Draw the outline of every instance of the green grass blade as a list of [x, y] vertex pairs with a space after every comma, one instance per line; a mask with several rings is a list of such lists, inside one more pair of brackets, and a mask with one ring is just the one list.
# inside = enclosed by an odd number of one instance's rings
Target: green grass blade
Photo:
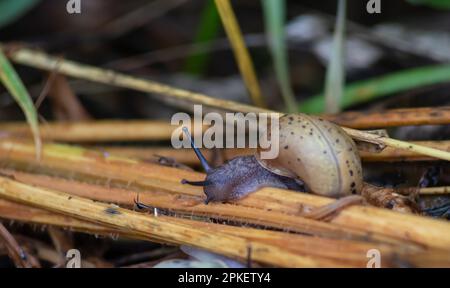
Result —
[[450, 1], [448, 0], [407, 0], [407, 2], [408, 2], [415, 5], [425, 5], [438, 9], [450, 9]]
[[[194, 43], [201, 43], [210, 41], [216, 38], [218, 34], [219, 30], [221, 24], [219, 15], [214, 1], [207, 1], [205, 6], [203, 10], [200, 22], [194, 41]], [[191, 55], [187, 60], [185, 66], [184, 71], [190, 74], [197, 75], [202, 75], [206, 69], [210, 57], [210, 53], [202, 53], [200, 54]]]
[[[363, 103], [392, 94], [428, 85], [438, 84], [445, 82], [450, 82], [450, 65], [441, 65], [422, 67], [396, 72], [378, 77], [353, 83], [347, 86], [344, 91], [343, 98], [341, 102], [341, 108], [346, 108], [352, 105]], [[324, 112], [324, 100], [323, 95], [317, 95], [299, 105], [299, 111], [307, 113], [320, 113]]]
[[41, 142], [38, 124], [38, 119], [36, 110], [32, 101], [26, 89], [21, 80], [12, 66], [4, 54], [2, 49], [0, 47], [0, 80], [19, 105], [23, 111], [29, 124], [34, 138], [36, 151], [36, 156], [38, 160], [40, 158]]
[[0, 0], [0, 27], [2, 27], [9, 24], [17, 19], [27, 12], [39, 2], [39, 0]]
[[338, 5], [335, 30], [331, 55], [329, 63], [327, 68], [325, 88], [325, 109], [327, 113], [336, 113], [340, 112], [340, 104], [342, 97], [345, 79], [344, 55], [345, 35], [346, 4], [346, 0], [339, 0]]
[[288, 59], [284, 26], [285, 18], [285, 0], [262, 0], [264, 15], [265, 25], [269, 40], [269, 44], [274, 64], [276, 74], [281, 90], [281, 91], [285, 104], [287, 112], [295, 112], [297, 106], [294, 94], [292, 90], [289, 74]]

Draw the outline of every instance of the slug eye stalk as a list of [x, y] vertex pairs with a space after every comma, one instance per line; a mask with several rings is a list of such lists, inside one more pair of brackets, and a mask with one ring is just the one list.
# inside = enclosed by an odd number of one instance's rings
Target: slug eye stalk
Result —
[[[190, 134], [187, 128], [183, 126], [183, 129], [182, 129], [186, 136], [190, 139], [190, 143], [192, 148], [200, 161], [201, 164], [206, 173], [209, 173], [212, 169], [204, 156], [200, 151], [195, 145], [193, 137]], [[185, 179], [182, 179], [181, 182], [183, 184], [188, 184], [194, 186], [199, 186], [204, 187], [210, 184], [209, 183], [209, 182], [205, 180], [206, 181], [189, 181]]]
[[208, 173], [211, 169], [210, 165], [209, 164], [204, 156], [201, 152], [195, 145], [193, 137], [190, 134], [187, 128], [185, 127], [182, 128], [183, 131], [190, 140], [190, 143], [192, 148], [200, 161], [201, 164], [206, 173]]

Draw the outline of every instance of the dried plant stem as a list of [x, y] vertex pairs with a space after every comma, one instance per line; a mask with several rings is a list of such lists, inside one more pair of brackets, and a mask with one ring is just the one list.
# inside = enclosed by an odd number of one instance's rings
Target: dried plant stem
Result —
[[[423, 154], [419, 154], [413, 151], [402, 149], [398, 149], [390, 147], [386, 147], [384, 150], [379, 153], [375, 153], [360, 151], [360, 155], [363, 161], [423, 161], [436, 160], [436, 158], [424, 156]], [[412, 141], [409, 143], [419, 145], [423, 147], [429, 147], [434, 148], [438, 150], [450, 152], [450, 143], [449, 139], [444, 141]]]
[[[161, 157], [173, 158], [178, 163], [190, 165], [199, 165], [198, 159], [191, 149], [175, 149], [167, 147], [132, 147], [110, 146], [103, 146], [99, 147], [90, 147], [93, 149], [110, 153], [115, 155], [153, 161], [156, 162]], [[378, 153], [359, 151], [362, 161], [369, 162], [394, 161], [429, 161], [437, 159], [405, 150], [387, 147], [382, 151]], [[218, 155], [214, 154], [217, 153], [225, 160], [229, 160], [235, 157], [245, 155], [251, 155], [255, 153], [255, 149], [223, 149], [216, 152], [210, 149], [200, 149], [206, 158], [211, 161]], [[444, 141], [413, 141], [410, 143], [426, 146], [445, 151], [450, 151], [450, 140]]]
[[[363, 239], [367, 241], [374, 241], [395, 242], [395, 240], [386, 238], [349, 228], [343, 229], [337, 226], [327, 223], [278, 212], [228, 204], [216, 205], [203, 205], [201, 198], [194, 196], [182, 196], [159, 192], [143, 191], [139, 195], [139, 200], [147, 205], [175, 213], [181, 217], [204, 216], [248, 224], [260, 225], [269, 228], [274, 228], [286, 231], [303, 233], [317, 236], [333, 238], [358, 239]], [[21, 182], [46, 188], [60, 191], [109, 203], [115, 203], [131, 207], [134, 205], [134, 200], [138, 192], [130, 190], [100, 186], [69, 180], [41, 175], [37, 175], [14, 171], [0, 170], [0, 173], [7, 175]]]
[[[102, 121], [67, 123], [63, 122], [47, 123], [40, 126], [42, 139], [70, 142], [90, 142], [125, 141], [160, 140], [170, 140], [173, 131], [176, 127], [162, 121], [124, 121], [104, 120]], [[447, 159], [447, 156], [450, 151], [450, 141], [416, 141], [406, 142], [366, 133], [348, 128], [343, 128], [348, 132], [352, 133], [356, 139], [365, 140], [370, 139], [370, 142], [391, 146], [379, 153], [361, 152], [362, 158], [367, 161], [423, 160], [442, 159]], [[165, 156], [169, 153], [177, 155], [176, 159], [181, 162], [192, 163], [195, 159], [194, 154], [188, 151], [170, 149], [153, 151], [154, 148], [149, 148], [147, 153], [154, 153], [158, 155]], [[12, 123], [0, 124], [0, 130], [15, 135], [24, 135], [29, 136], [30, 132], [26, 123], [18, 122], [20, 123]], [[139, 157], [139, 149], [121, 148], [126, 155], [132, 155]], [[250, 149], [239, 149], [235, 151], [225, 153], [229, 155], [242, 155], [250, 151]], [[180, 154], [185, 152], [193, 155], [190, 156]], [[120, 151], [120, 149], [112, 149], [115, 151]], [[193, 132], [200, 133], [198, 130]]]
[[[189, 195], [203, 198], [201, 187], [188, 186], [180, 184], [181, 179], [189, 179], [195, 181], [204, 179], [204, 174], [156, 165], [110, 155], [106, 156], [102, 154], [76, 147], [52, 144], [45, 144], [43, 150], [43, 157], [38, 166], [41, 172], [48, 168], [52, 169], [53, 173], [66, 174], [68, 178], [72, 178], [79, 173], [97, 178], [106, 178], [110, 184], [121, 183], [130, 187], [140, 188], [146, 191], [164, 191], [181, 195]], [[340, 213], [330, 221], [339, 226], [364, 231], [391, 238], [410, 242], [425, 246], [446, 249], [450, 246], [449, 223], [419, 216], [402, 214], [383, 209], [369, 207], [351, 206]], [[271, 188], [264, 188], [239, 201], [235, 205], [250, 207], [296, 215], [306, 207], [316, 207], [331, 203], [335, 199]], [[16, 165], [25, 162], [27, 166], [38, 165], [34, 157], [32, 144], [15, 140], [2, 139], [0, 143], [0, 162]], [[225, 206], [227, 204], [215, 204], [217, 208]]]
[[399, 188], [395, 189], [397, 191], [396, 192], [407, 195], [413, 193], [418, 193], [421, 195], [439, 195], [450, 194], [450, 186], [443, 186], [441, 187], [426, 187], [416, 188], [418, 187]]
[[[109, 146], [91, 146], [87, 147], [94, 150], [103, 151], [115, 155], [156, 162], [161, 157], [171, 158], [177, 162], [188, 165], [197, 166], [200, 164], [198, 159], [191, 149], [177, 149], [166, 147], [131, 147]], [[215, 157], [220, 156], [226, 161], [238, 156], [251, 155], [255, 153], [254, 149], [241, 148], [231, 149], [232, 148], [215, 150], [204, 148], [206, 149], [200, 149], [202, 153], [209, 162], [212, 163]]]
[[[94, 223], [78, 219], [68, 216], [40, 209], [2, 199], [0, 197], [0, 202], [1, 218], [28, 223], [34, 223], [38, 224], [69, 228], [70, 230], [86, 233], [90, 233], [98, 235], [112, 235], [117, 234], [121, 231], [112, 228], [103, 226], [99, 224]], [[122, 233], [120, 234], [126, 235], [126, 233]]]
[[[276, 246], [283, 247], [288, 250], [308, 256], [323, 258], [339, 261], [340, 265], [346, 264], [347, 266], [364, 267], [367, 261], [366, 254], [369, 249], [379, 249], [383, 254], [383, 265], [390, 266], [396, 263], [390, 263], [390, 258], [409, 257], [416, 255], [420, 255], [425, 250], [411, 246], [406, 245], [400, 249], [395, 245], [348, 240], [349, 239], [328, 239], [295, 234], [284, 233], [280, 232], [215, 224], [197, 221], [194, 225], [209, 230], [211, 234], [218, 231], [247, 239], [271, 244]], [[72, 230], [100, 235], [120, 235], [120, 237], [124, 237], [162, 242], [160, 239], [151, 239], [151, 235], [144, 237], [138, 235], [127, 233], [97, 224], [93, 224], [86, 221], [44, 210], [37, 208], [33, 208], [5, 200], [0, 199], [0, 208], [6, 212], [1, 214], [3, 218], [30, 223], [55, 226], [69, 228]], [[193, 221], [181, 219], [175, 219], [178, 223], [192, 225]], [[91, 227], [87, 230], [84, 228]], [[52, 257], [56, 258], [57, 254]]]
[[429, 147], [416, 144], [410, 142], [402, 141], [391, 138], [365, 132], [349, 128], [343, 127], [344, 131], [348, 134], [353, 138], [357, 140], [374, 143], [383, 146], [387, 146], [393, 148], [404, 150], [431, 157], [444, 160], [450, 161], [450, 152], [448, 152]]
[[367, 129], [400, 126], [423, 125], [439, 125], [450, 124], [450, 107], [446, 106], [442, 106], [440, 107], [432, 107], [412, 108], [396, 109], [380, 111], [358, 111], [344, 112], [333, 115], [322, 115], [322, 117], [343, 126], [358, 129]]
[[[200, 104], [224, 110], [247, 113], [251, 112], [260, 113], [279, 113], [274, 111], [238, 103], [231, 101], [216, 99], [203, 94], [190, 92], [185, 90], [176, 88], [151, 81], [114, 72], [110, 70], [106, 70], [50, 56], [41, 52], [24, 48], [10, 47], [2, 47], [7, 49], [8, 55], [14, 62], [45, 70], [54, 71], [73, 77], [136, 90], [149, 93], [156, 93], [193, 103]], [[450, 153], [443, 151], [385, 137], [381, 137], [369, 133], [347, 128], [343, 129], [352, 137], [358, 140], [379, 143], [391, 147], [413, 151], [417, 153], [444, 160], [450, 161]]]
[[[172, 125], [166, 121], [130, 120], [123, 121], [119, 120], [97, 120], [99, 121], [81, 122], [48, 122], [40, 125], [42, 138], [61, 141], [78, 142], [126, 141], [147, 140], [168, 140], [176, 126]], [[389, 110], [378, 112], [346, 112], [334, 115], [322, 115], [322, 117], [341, 125], [352, 128], [361, 128], [365, 129], [409, 125], [427, 125], [450, 124], [450, 107], [437, 107], [433, 108], [414, 108]], [[0, 130], [18, 134], [31, 135], [26, 123], [20, 122], [15, 123], [4, 123], [0, 124]], [[421, 145], [426, 145], [428, 142], [422, 142]]]
[[13, 47], [7, 46], [12, 49], [4, 49], [13, 62], [49, 71], [53, 71], [73, 77], [125, 88], [133, 89], [139, 91], [149, 93], [155, 93], [194, 103], [201, 104], [230, 111], [253, 112], [272, 112], [272, 111], [231, 101], [216, 99], [200, 93], [196, 93], [162, 84], [152, 81], [131, 76], [116, 72], [74, 62], [51, 56], [45, 53], [30, 49]]
[[25, 252], [19, 245], [13, 236], [9, 232], [4, 225], [0, 222], [0, 239], [4, 244], [9, 255], [12, 260], [18, 268], [26, 268], [39, 267], [39, 263], [33, 263], [29, 257]]
[[242, 34], [231, 4], [229, 0], [215, 0], [215, 3], [232, 48], [241, 74], [248, 89], [253, 103], [259, 107], [266, 107], [265, 101], [264, 101], [250, 55], [244, 42]]
[[[42, 138], [48, 140], [53, 140], [69, 142], [93, 142], [116, 141], [131, 141], [154, 140], [169, 140], [175, 127], [166, 122], [160, 121], [119, 121], [109, 120], [107, 121], [83, 122], [58, 122], [41, 124], [40, 129]], [[18, 122], [14, 123], [0, 124], [0, 130], [17, 135], [28, 135], [30, 134], [25, 123]]]
[[4, 177], [0, 177], [0, 197], [10, 200], [38, 207], [108, 226], [125, 232], [143, 237], [155, 238], [172, 243], [189, 245], [201, 248], [235, 258], [241, 259], [246, 257], [249, 245], [252, 249], [252, 259], [257, 262], [286, 267], [317, 267], [342, 266], [339, 262], [320, 258], [301, 255], [275, 245], [239, 237], [222, 232], [218, 229], [211, 233], [211, 229], [195, 225], [195, 221], [184, 220], [182, 224], [178, 219], [174, 219], [169, 217], [146, 215], [84, 198], [53, 190], [44, 189], [27, 185]]

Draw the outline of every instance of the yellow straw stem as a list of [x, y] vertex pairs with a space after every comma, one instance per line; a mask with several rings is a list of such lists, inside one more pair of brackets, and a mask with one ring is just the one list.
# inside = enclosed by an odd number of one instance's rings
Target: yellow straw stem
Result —
[[256, 75], [253, 64], [246, 46], [243, 39], [243, 36], [229, 0], [215, 0], [216, 5], [225, 30], [229, 39], [241, 74], [254, 104], [259, 107], [266, 107]]

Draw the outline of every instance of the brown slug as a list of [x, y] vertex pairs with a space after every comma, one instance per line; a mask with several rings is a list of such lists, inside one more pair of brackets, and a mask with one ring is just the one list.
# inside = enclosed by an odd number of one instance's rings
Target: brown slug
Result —
[[[289, 114], [279, 118], [280, 134], [279, 153], [277, 159], [261, 159], [259, 150], [254, 156], [245, 156], [237, 157], [216, 168], [211, 168], [204, 157], [196, 147], [191, 136], [191, 145], [205, 170], [207, 175], [204, 181], [193, 182], [183, 179], [182, 183], [205, 187], [204, 191], [207, 197], [205, 203], [213, 201], [225, 202], [239, 199], [263, 187], [273, 187], [301, 191], [305, 191], [304, 183], [311, 193], [332, 197], [339, 197], [354, 194], [359, 194], [363, 184], [361, 163], [355, 143], [340, 127], [328, 121], [311, 116], [300, 114]], [[190, 137], [186, 127], [182, 130]]]

